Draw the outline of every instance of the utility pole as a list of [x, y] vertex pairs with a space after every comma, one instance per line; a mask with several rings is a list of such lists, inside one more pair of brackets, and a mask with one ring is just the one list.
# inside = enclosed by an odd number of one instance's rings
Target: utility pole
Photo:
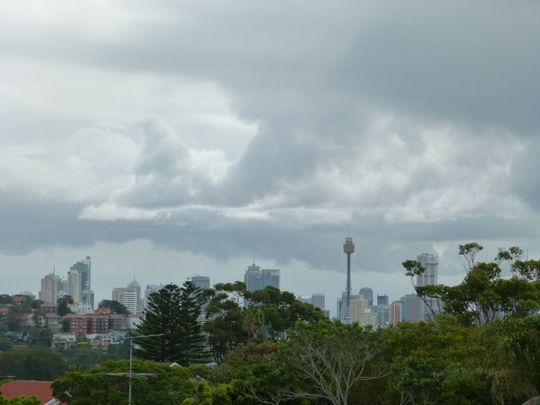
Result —
[[128, 376], [129, 380], [128, 399], [128, 405], [132, 405], [132, 384], [133, 372], [132, 368], [133, 362], [133, 340], [146, 338], [163, 336], [165, 334], [151, 334], [153, 335], [148, 335], [128, 336], [123, 338], [123, 340], [129, 340], [130, 344], [129, 359], [129, 372]]

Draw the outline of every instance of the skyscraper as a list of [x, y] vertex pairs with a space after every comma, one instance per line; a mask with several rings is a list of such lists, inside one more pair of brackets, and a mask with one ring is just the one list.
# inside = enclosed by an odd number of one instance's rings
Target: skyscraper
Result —
[[74, 304], [81, 304], [81, 292], [82, 278], [80, 272], [71, 269], [68, 273], [68, 293], [72, 298]]
[[248, 291], [253, 292], [262, 289], [262, 274], [259, 266], [254, 263], [250, 266], [249, 266], [244, 275], [244, 282]]
[[[416, 282], [417, 286], [437, 285], [438, 281], [438, 258], [437, 254], [424, 253], [416, 257], [418, 262], [423, 266], [425, 270], [423, 274], [419, 275]], [[426, 302], [422, 301], [420, 305], [421, 315], [422, 319], [427, 319], [433, 317], [433, 314], [430, 308], [436, 313], [438, 313], [442, 306], [440, 300], [432, 298], [425, 298]]]
[[379, 327], [386, 327], [389, 322], [389, 318], [388, 295], [377, 295], [377, 303], [376, 307], [377, 317], [377, 323]]
[[321, 293], [313, 293], [310, 302], [312, 305], [324, 311], [325, 309], [325, 294]]
[[206, 276], [200, 276], [196, 275], [191, 277], [191, 281], [198, 287], [202, 289], [202, 290], [211, 288], [210, 287], [210, 278]]
[[364, 287], [360, 289], [359, 294], [363, 296], [370, 306], [373, 305], [373, 290], [370, 288], [368, 287]]
[[343, 246], [344, 253], [347, 255], [347, 271], [346, 294], [346, 298], [344, 315], [344, 322], [349, 323], [351, 322], [350, 308], [351, 292], [351, 254], [354, 253], [355, 247], [351, 237], [347, 237]]
[[72, 266], [71, 265], [70, 271], [76, 271], [80, 273], [81, 277], [81, 301], [89, 305], [93, 308], [94, 306], [94, 294], [91, 288], [91, 257], [87, 256], [86, 258], [81, 260], [77, 262]]
[[89, 255], [86, 258], [77, 262], [71, 266], [70, 270], [79, 272], [81, 275], [81, 290], [91, 290], [91, 259]]
[[423, 274], [417, 276], [417, 286], [433, 285], [437, 285], [438, 275], [438, 258], [436, 254], [424, 253], [417, 257], [417, 261], [423, 266], [425, 270]]
[[276, 269], [262, 269], [261, 273], [262, 281], [262, 288], [266, 288], [267, 286], [271, 286], [276, 288], [279, 289], [280, 287], [280, 270]]
[[43, 277], [41, 281], [41, 289], [39, 295], [39, 299], [47, 303], [52, 303], [56, 304], [57, 300], [57, 277], [54, 273], [50, 273]]

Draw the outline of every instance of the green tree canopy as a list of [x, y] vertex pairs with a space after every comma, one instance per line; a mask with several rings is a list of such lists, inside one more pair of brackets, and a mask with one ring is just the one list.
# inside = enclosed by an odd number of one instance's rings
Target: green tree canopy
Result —
[[12, 349], [4, 353], [0, 353], [0, 375], [14, 375], [17, 379], [38, 380], [52, 380], [57, 377], [64, 374], [67, 369], [67, 363], [63, 355], [55, 350], [39, 346], [32, 346], [28, 347]]
[[159, 361], [176, 362], [183, 365], [208, 361], [208, 355], [205, 351], [206, 339], [201, 331], [200, 317], [203, 300], [201, 289], [197, 287], [190, 281], [186, 281], [181, 288], [173, 284], [169, 284], [157, 292], [150, 295], [148, 306], [144, 313], [144, 319], [135, 331], [139, 335], [163, 335], [137, 340], [137, 344], [141, 348], [136, 352], [143, 358]]
[[99, 303], [98, 307], [101, 308], [106, 308], [110, 309], [113, 313], [121, 315], [129, 315], [129, 310], [121, 303], [115, 300], [103, 300]]

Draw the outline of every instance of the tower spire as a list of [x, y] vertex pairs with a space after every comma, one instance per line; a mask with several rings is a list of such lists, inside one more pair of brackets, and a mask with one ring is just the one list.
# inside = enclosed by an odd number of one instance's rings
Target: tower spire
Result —
[[351, 291], [351, 254], [354, 253], [355, 247], [352, 240], [352, 237], [346, 237], [343, 247], [344, 252], [347, 256], [347, 273], [346, 296], [346, 305], [344, 313], [344, 319], [345, 323], [351, 323], [350, 305]]

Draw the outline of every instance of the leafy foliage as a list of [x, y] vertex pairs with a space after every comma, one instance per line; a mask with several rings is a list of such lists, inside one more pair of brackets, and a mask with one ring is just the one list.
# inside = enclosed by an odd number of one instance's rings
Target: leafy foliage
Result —
[[121, 303], [115, 300], [103, 300], [99, 303], [98, 307], [101, 308], [106, 308], [110, 309], [113, 313], [121, 315], [129, 315], [129, 310]]
[[11, 375], [18, 379], [39, 380], [52, 380], [57, 377], [64, 374], [67, 369], [67, 363], [64, 357], [58, 352], [52, 349], [36, 346], [12, 349], [4, 353], [0, 353], [0, 375]]

